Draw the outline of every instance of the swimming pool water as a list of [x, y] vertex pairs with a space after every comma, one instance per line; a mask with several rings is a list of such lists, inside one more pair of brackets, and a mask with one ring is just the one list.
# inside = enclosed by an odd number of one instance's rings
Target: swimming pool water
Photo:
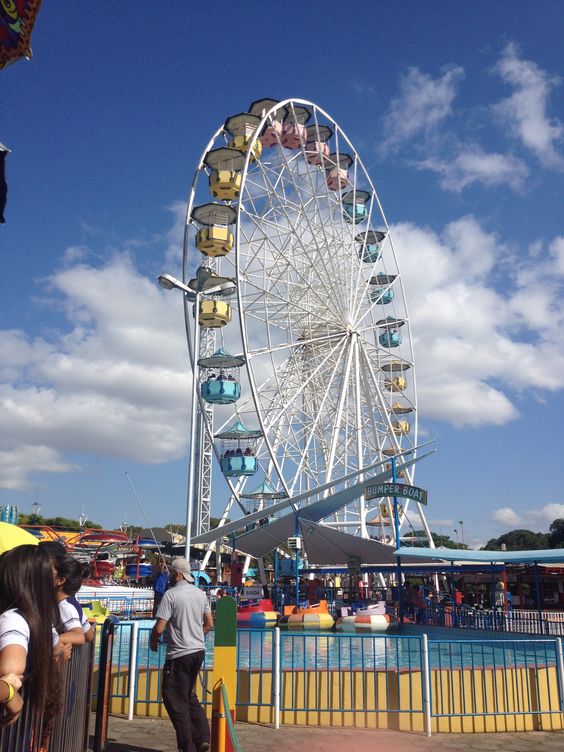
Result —
[[[388, 635], [364, 635], [327, 632], [312, 633], [281, 632], [281, 663], [283, 669], [305, 670], [354, 669], [364, 670], [413, 671], [421, 670], [421, 634], [428, 632], [429, 662], [431, 668], [452, 669], [463, 667], [470, 670], [490, 666], [507, 669], [524, 665], [533, 668], [539, 665], [555, 664], [558, 658], [555, 640], [540, 640], [521, 636], [516, 638], [500, 633], [409, 626], [399, 633]], [[271, 670], [273, 665], [274, 630], [238, 630], [238, 664], [240, 669], [256, 669]], [[163, 666], [166, 649], [162, 644], [157, 654], [149, 650], [149, 638], [153, 620], [140, 620], [139, 625], [138, 648], [138, 666]], [[116, 629], [113, 656], [113, 663], [125, 667], [129, 664], [132, 622], [121, 622]], [[206, 668], [213, 665], [213, 631], [206, 638]]]

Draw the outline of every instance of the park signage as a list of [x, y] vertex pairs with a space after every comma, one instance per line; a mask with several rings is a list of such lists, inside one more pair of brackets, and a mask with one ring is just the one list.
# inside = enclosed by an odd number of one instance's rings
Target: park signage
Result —
[[386, 482], [365, 486], [365, 498], [368, 500], [381, 497], [396, 497], [404, 499], [411, 499], [423, 505], [427, 505], [427, 491], [421, 488], [405, 484], [390, 482]]
[[254, 600], [263, 598], [263, 590], [262, 586], [258, 585], [259, 586], [244, 586], [242, 596], [246, 599], [250, 599]]

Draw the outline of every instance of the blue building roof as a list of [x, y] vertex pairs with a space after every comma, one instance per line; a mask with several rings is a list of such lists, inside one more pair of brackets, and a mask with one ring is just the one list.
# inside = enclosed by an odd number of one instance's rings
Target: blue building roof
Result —
[[495, 563], [516, 564], [531, 564], [564, 563], [564, 549], [535, 550], [523, 551], [501, 551], [454, 549], [443, 548], [403, 547], [394, 552], [396, 556], [401, 556], [402, 559], [430, 559], [454, 562], [467, 562], [491, 564]]

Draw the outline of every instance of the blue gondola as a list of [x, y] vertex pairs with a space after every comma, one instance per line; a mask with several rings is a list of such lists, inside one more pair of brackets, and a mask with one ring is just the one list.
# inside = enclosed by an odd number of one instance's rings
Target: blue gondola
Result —
[[358, 224], [364, 221], [368, 218], [369, 210], [369, 203], [371, 196], [371, 192], [361, 190], [352, 191], [344, 195], [342, 200], [343, 204], [343, 215], [346, 221], [354, 224]]
[[377, 288], [369, 291], [369, 297], [370, 301], [381, 305], [385, 305], [391, 303], [394, 298], [394, 291], [390, 288], [383, 291], [382, 288]]
[[379, 335], [379, 341], [382, 346], [387, 348], [391, 348], [396, 347], [400, 345], [402, 341], [401, 333], [399, 331], [389, 330]]
[[264, 433], [259, 429], [249, 429], [238, 419], [230, 428], [216, 435], [222, 442], [224, 447], [237, 447], [229, 449], [226, 448], [220, 460], [221, 468], [224, 474], [228, 477], [251, 476], [257, 471], [258, 465], [254, 450], [255, 441], [262, 437]]
[[234, 379], [225, 379], [217, 378], [215, 379], [209, 379], [201, 384], [201, 394], [204, 400], [209, 403], [222, 405], [236, 402], [241, 397], [241, 387], [239, 382]]
[[229, 477], [250, 476], [254, 475], [257, 470], [257, 459], [254, 455], [237, 454], [233, 456], [224, 455], [221, 459], [221, 468], [225, 476]]
[[387, 234], [380, 231], [369, 230], [369, 231], [361, 233], [355, 237], [355, 241], [359, 243], [358, 254], [360, 259], [365, 263], [375, 263], [381, 258], [383, 242]]
[[384, 329], [384, 331], [379, 337], [380, 344], [384, 347], [391, 348], [399, 346], [403, 340], [399, 331], [398, 331], [405, 323], [405, 321], [391, 316], [389, 316], [377, 322], [376, 325]]
[[245, 363], [244, 357], [230, 354], [221, 347], [213, 355], [199, 358], [198, 365], [208, 371], [207, 379], [202, 383], [200, 388], [202, 397], [206, 402], [213, 404], [231, 404], [237, 401], [241, 395], [241, 386], [239, 380], [239, 367]]

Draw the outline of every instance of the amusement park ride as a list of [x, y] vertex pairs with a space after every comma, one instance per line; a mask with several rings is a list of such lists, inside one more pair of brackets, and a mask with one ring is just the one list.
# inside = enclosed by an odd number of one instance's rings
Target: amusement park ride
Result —
[[[166, 274], [158, 279], [163, 286], [183, 290], [185, 323], [193, 372], [193, 401], [187, 517], [187, 552], [191, 541], [211, 542], [201, 567], [206, 567], [214, 544], [210, 524], [213, 483], [226, 484], [227, 498], [215, 539], [235, 526], [226, 522], [241, 511], [240, 529], [259, 516], [266, 525], [273, 506], [301, 510], [333, 493], [369, 480], [370, 472], [412, 485], [417, 451], [417, 411], [415, 367], [407, 308], [397, 257], [380, 200], [356, 150], [337, 123], [318, 106], [308, 101], [263, 99], [252, 103], [247, 111], [228, 117], [206, 146], [193, 179], [186, 216], [182, 282]], [[346, 505], [334, 509], [320, 522], [332, 529], [398, 546], [412, 507], [429, 545], [433, 545], [422, 504], [412, 498], [395, 505], [392, 498], [368, 499], [362, 489]]]

